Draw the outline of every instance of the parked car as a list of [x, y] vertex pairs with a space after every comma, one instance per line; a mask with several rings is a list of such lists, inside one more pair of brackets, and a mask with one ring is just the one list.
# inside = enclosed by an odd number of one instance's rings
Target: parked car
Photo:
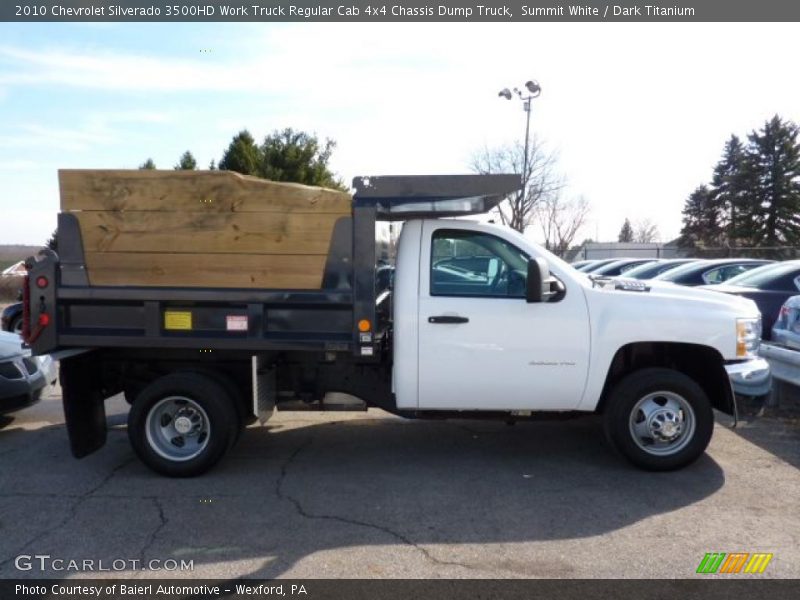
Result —
[[772, 328], [771, 337], [773, 342], [794, 349], [800, 350], [800, 295], [790, 297], [785, 301], [780, 310], [777, 319]]
[[581, 260], [571, 263], [570, 263], [572, 267], [579, 270], [584, 267], [586, 267], [598, 261], [592, 259], [588, 259], [590, 260]]
[[697, 259], [687, 258], [680, 258], [676, 259], [660, 259], [653, 262], [647, 263], [637, 266], [625, 271], [624, 277], [641, 280], [648, 280], [668, 271], [695, 261]]
[[395, 267], [391, 265], [384, 265], [376, 268], [376, 293], [379, 294], [385, 291], [390, 290], [393, 288], [394, 275]]
[[625, 257], [618, 257], [614, 258], [596, 260], [588, 265], [578, 268], [579, 271], [586, 273], [594, 272], [597, 269], [609, 264], [623, 259]]
[[765, 340], [771, 339], [771, 332], [783, 304], [791, 297], [800, 293], [800, 260], [792, 260], [763, 266], [733, 278], [723, 284], [711, 286], [716, 291], [736, 295], [751, 299], [757, 304], [762, 316], [762, 335]]
[[738, 258], [734, 259], [724, 259], [704, 260], [679, 267], [652, 278], [657, 281], [666, 281], [685, 286], [698, 286], [720, 284], [747, 271], [766, 264], [770, 264], [775, 261]]
[[0, 328], [4, 331], [21, 334], [22, 330], [22, 310], [23, 306], [21, 302], [9, 305], [5, 308], [0, 315]]
[[640, 258], [636, 259], [621, 259], [605, 265], [591, 272], [593, 275], [606, 276], [619, 276], [631, 269], [642, 265], [649, 264], [656, 260], [652, 258]]
[[49, 356], [37, 357], [32, 357], [30, 351], [23, 349], [21, 339], [18, 335], [6, 332], [0, 332], [0, 414], [5, 414], [16, 411], [36, 403], [40, 400], [42, 392], [49, 383], [54, 383], [56, 379], [56, 371], [54, 363]]

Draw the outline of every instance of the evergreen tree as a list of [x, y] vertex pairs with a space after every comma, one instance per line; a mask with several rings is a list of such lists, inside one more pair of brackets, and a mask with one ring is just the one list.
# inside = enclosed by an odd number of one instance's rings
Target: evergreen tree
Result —
[[737, 135], [733, 135], [725, 144], [722, 157], [715, 167], [711, 184], [712, 188], [709, 203], [709, 211], [714, 206], [719, 214], [718, 220], [724, 230], [716, 242], [720, 245], [726, 244], [733, 245], [742, 244], [747, 245], [749, 242], [742, 209], [753, 201], [753, 187], [747, 163], [746, 151]]
[[209, 165], [208, 169], [214, 171], [212, 170], [217, 170], [217, 168], [216, 163], [214, 159], [212, 159]]
[[618, 236], [618, 242], [625, 243], [630, 243], [634, 241], [634, 233], [633, 228], [628, 218], [626, 218], [621, 228], [620, 232]]
[[191, 152], [187, 150], [180, 158], [178, 163], [174, 167], [175, 170], [195, 170], [197, 167], [197, 163]]
[[58, 252], [58, 229], [53, 231], [53, 232], [46, 242], [45, 246], [51, 250]]
[[258, 175], [274, 181], [288, 181], [343, 190], [346, 189], [342, 183], [327, 166], [336, 142], [327, 139], [323, 144], [313, 135], [287, 128], [282, 131], [276, 131], [266, 137], [261, 147], [261, 163]]
[[252, 136], [247, 130], [241, 130], [232, 140], [219, 163], [219, 169], [233, 171], [247, 175], [260, 175], [260, 169], [262, 161], [262, 153]]
[[785, 122], [776, 115], [758, 132], [754, 131], [748, 137], [746, 172], [753, 186], [753, 196], [743, 209], [741, 230], [758, 246], [800, 245], [800, 147], [797, 139], [800, 131], [794, 122]]
[[139, 170], [155, 170], [156, 166], [154, 162], [150, 157], [146, 161], [139, 166]]
[[711, 190], [705, 185], [701, 185], [694, 190], [686, 201], [682, 212], [683, 216], [683, 226], [681, 230], [680, 245], [686, 247], [712, 247], [717, 245], [724, 231], [720, 222], [720, 214]]

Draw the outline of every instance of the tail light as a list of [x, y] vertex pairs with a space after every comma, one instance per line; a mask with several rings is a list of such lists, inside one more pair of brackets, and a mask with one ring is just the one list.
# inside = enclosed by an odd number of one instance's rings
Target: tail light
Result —
[[30, 277], [26, 274], [24, 278], [23, 287], [23, 296], [22, 300], [23, 306], [23, 323], [22, 334], [23, 340], [27, 341], [30, 336], [30, 291], [29, 289]]

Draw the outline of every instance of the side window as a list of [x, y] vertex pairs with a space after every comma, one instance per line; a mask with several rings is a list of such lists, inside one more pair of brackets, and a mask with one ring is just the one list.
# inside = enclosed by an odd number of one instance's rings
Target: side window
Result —
[[744, 272], [745, 268], [739, 265], [732, 265], [734, 266], [721, 267], [705, 272], [702, 276], [702, 278], [706, 284], [717, 284], [725, 281], [736, 274]]
[[500, 297], [525, 298], [528, 256], [513, 245], [493, 235], [468, 231], [439, 229], [433, 233], [430, 274], [430, 295], [435, 296]]
[[702, 278], [705, 284], [715, 284], [720, 282], [721, 269], [715, 269], [706, 272], [702, 274]]

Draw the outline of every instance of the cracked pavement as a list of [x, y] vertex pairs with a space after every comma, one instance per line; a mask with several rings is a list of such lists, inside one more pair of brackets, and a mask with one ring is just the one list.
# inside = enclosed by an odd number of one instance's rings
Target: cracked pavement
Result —
[[164, 571], [132, 570], [80, 573], [15, 569], [14, 558], [21, 554], [44, 554], [67, 560], [177, 560], [193, 561], [194, 569], [168, 575], [193, 578], [278, 577], [432, 578], [535, 577], [691, 577], [705, 552], [760, 551], [776, 554], [764, 576], [800, 577], [800, 512], [795, 509], [800, 487], [800, 429], [796, 420], [751, 419], [734, 432], [721, 417], [707, 456], [678, 473], [645, 473], [628, 466], [608, 449], [596, 418], [559, 422], [524, 423], [406, 421], [376, 410], [365, 413], [282, 413], [263, 427], [248, 428], [237, 445], [210, 474], [194, 479], [167, 479], [151, 473], [133, 457], [125, 429], [126, 404], [116, 398], [108, 402], [109, 441], [101, 451], [80, 461], [70, 457], [57, 388], [39, 404], [0, 424], [0, 577], [160, 577]]

